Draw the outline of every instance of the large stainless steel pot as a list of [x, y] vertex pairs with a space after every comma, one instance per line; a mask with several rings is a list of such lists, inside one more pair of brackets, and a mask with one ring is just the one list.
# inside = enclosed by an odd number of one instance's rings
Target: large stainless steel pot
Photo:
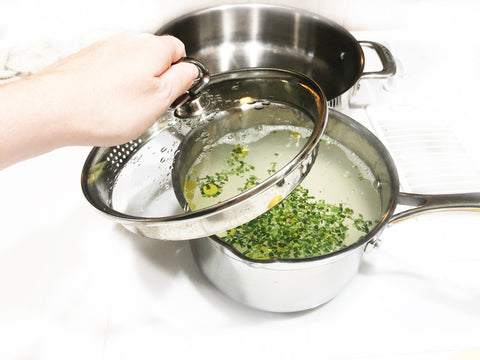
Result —
[[[188, 54], [204, 62], [212, 74], [238, 68], [255, 67], [267, 67], [284, 69], [303, 73], [319, 84], [329, 101], [329, 105], [338, 109], [346, 106], [352, 94], [356, 91], [359, 80], [369, 78], [385, 78], [396, 74], [396, 65], [392, 55], [383, 45], [369, 41], [358, 41], [345, 29], [330, 20], [316, 14], [304, 10], [274, 5], [243, 4], [213, 7], [193, 12], [173, 20], [160, 28], [155, 34], [172, 34], [184, 42]], [[383, 65], [380, 71], [364, 72], [365, 59], [362, 46], [375, 49]]]
[[[480, 193], [445, 195], [424, 195], [403, 193], [399, 191], [399, 183], [397, 171], [394, 162], [383, 144], [367, 129], [352, 119], [331, 109], [325, 134], [339, 142], [358, 155], [372, 171], [376, 179], [381, 199], [381, 217], [377, 225], [365, 236], [355, 243], [339, 251], [314, 258], [285, 260], [250, 260], [215, 236], [191, 241], [193, 255], [200, 268], [213, 284], [223, 292], [238, 301], [252, 307], [273, 312], [291, 312], [313, 308], [330, 300], [339, 293], [357, 272], [365, 250], [376, 246], [379, 237], [387, 225], [421, 213], [439, 210], [458, 209], [480, 209]], [[407, 205], [413, 207], [402, 212], [395, 212], [398, 204]]]

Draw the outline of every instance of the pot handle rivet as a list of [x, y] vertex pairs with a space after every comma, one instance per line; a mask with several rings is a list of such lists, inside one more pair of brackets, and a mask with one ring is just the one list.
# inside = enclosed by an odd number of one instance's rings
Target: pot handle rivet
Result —
[[382, 240], [380, 239], [371, 239], [366, 245], [364, 251], [365, 253], [370, 254], [373, 250], [381, 246]]

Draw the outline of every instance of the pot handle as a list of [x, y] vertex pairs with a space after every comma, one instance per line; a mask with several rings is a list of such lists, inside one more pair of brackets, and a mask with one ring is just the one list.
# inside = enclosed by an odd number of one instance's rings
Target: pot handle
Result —
[[359, 45], [363, 47], [367, 47], [373, 49], [377, 54], [382, 64], [383, 69], [381, 71], [377, 71], [363, 72], [359, 79], [387, 78], [395, 75], [396, 71], [396, 63], [394, 58], [390, 51], [384, 46], [378, 43], [371, 41], [358, 41]]
[[462, 210], [469, 211], [480, 211], [480, 192], [452, 194], [441, 194], [429, 195], [409, 193], [400, 192], [398, 199], [398, 203], [401, 205], [411, 206], [413, 208], [394, 214], [389, 221], [390, 224], [398, 222], [424, 213], [440, 211]]

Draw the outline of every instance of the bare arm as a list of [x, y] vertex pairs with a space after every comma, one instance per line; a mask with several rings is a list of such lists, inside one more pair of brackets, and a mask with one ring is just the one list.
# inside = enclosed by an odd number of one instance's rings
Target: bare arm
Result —
[[68, 145], [110, 146], [126, 142], [140, 135], [158, 119], [175, 99], [189, 88], [197, 74], [195, 66], [187, 63], [171, 64], [185, 55], [184, 45], [177, 39], [169, 36], [156, 36], [148, 34], [119, 34], [94, 44], [73, 55], [62, 60], [27, 78], [0, 86], [0, 170], [22, 160]]

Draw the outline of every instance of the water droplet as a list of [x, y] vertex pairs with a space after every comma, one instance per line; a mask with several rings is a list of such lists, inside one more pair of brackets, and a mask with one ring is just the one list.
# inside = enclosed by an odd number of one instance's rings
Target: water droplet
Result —
[[231, 89], [234, 91], [240, 90], [239, 89], [240, 86], [238, 85], [233, 85]]
[[257, 104], [255, 107], [256, 110], [263, 110], [264, 108], [265, 107], [261, 104]]

